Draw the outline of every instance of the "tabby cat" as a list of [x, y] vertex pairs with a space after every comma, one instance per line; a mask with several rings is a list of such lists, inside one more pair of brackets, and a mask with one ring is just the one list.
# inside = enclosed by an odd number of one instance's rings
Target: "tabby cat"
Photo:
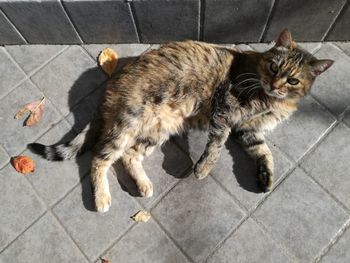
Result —
[[271, 152], [264, 139], [264, 132], [272, 129], [283, 120], [287, 118], [297, 109], [298, 101], [308, 93], [316, 77], [332, 65], [332, 60], [319, 60], [306, 51], [300, 48], [293, 42], [289, 30], [284, 30], [278, 38], [274, 47], [263, 53], [246, 51], [195, 41], [174, 42], [162, 46], [157, 50], [151, 50], [125, 66], [120, 74], [109, 81], [99, 112], [87, 128], [74, 139], [66, 144], [46, 146], [35, 143], [28, 145], [31, 150], [49, 160], [62, 160], [71, 158], [91, 148], [93, 155], [91, 171], [91, 179], [93, 184], [96, 209], [100, 212], [108, 211], [111, 201], [107, 175], [108, 168], [120, 157], [126, 169], [137, 185], [140, 194], [146, 198], [153, 195], [153, 187], [142, 166], [143, 158], [151, 153], [157, 145], [163, 144], [171, 135], [178, 134], [199, 124], [208, 126], [209, 131], [208, 140], [204, 152], [194, 167], [194, 173], [197, 179], [204, 179], [212, 169], [229, 134], [233, 131], [251, 157], [256, 161], [258, 182], [263, 191], [269, 191], [272, 185], [273, 169], [273, 158]]

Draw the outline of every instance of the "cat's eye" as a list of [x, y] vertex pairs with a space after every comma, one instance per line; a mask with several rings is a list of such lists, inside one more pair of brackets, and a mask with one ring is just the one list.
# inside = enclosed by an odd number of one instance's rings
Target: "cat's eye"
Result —
[[295, 78], [289, 78], [288, 77], [287, 82], [292, 85], [297, 85], [299, 82], [299, 80]]
[[272, 62], [271, 62], [270, 66], [270, 70], [274, 73], [277, 73], [278, 71], [278, 67], [276, 63]]

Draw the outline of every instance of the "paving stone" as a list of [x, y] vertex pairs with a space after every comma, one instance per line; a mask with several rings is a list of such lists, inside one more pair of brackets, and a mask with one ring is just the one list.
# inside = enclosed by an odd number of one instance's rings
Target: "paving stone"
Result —
[[1, 40], [0, 44], [2, 45], [7, 44], [25, 44], [25, 41], [12, 24], [6, 17], [2, 11], [0, 9], [0, 30]]
[[260, 52], [264, 52], [270, 49], [274, 46], [274, 42], [269, 42], [271, 43], [250, 43], [249, 46], [256, 51]]
[[233, 1], [229, 0], [209, 0], [205, 1], [204, 24], [204, 30], [203, 37], [205, 41], [230, 43], [235, 42], [259, 42], [265, 26], [268, 19], [269, 13], [273, 3], [271, 0], [265, 0], [261, 1], [257, 0], [250, 1], [238, 0]]
[[230, 230], [237, 225], [244, 215], [243, 213], [227, 194], [210, 177], [201, 181], [194, 179], [193, 174], [191, 177], [183, 180], [153, 209], [152, 213], [159, 221], [182, 248], [193, 260], [197, 262], [204, 259], [215, 246], [227, 233]]
[[30, 81], [26, 81], [1, 100], [0, 107], [0, 112], [2, 112], [0, 119], [2, 124], [2, 128], [0, 131], [1, 142], [6, 151], [12, 156], [18, 154], [23, 151], [27, 144], [34, 141], [54, 124], [58, 122], [62, 118], [49, 100], [45, 100], [45, 109], [44, 114], [39, 123], [31, 127], [23, 127], [24, 119], [19, 120], [13, 119], [19, 109], [28, 103], [39, 100], [45, 95], [37, 89]]
[[0, 262], [40, 262], [48, 260], [53, 263], [70, 262], [87, 262], [81, 253], [67, 235], [54, 217], [49, 213], [47, 213], [27, 231], [21, 236], [6, 250], [0, 256]]
[[350, 244], [350, 230], [348, 229], [339, 240], [330, 250], [322, 259], [321, 262], [340, 263], [345, 263], [350, 261], [350, 252], [349, 248]]
[[5, 164], [9, 162], [10, 158], [6, 151], [3, 149], [4, 148], [0, 146], [0, 168], [2, 168]]
[[245, 44], [238, 44], [240, 45], [235, 45], [234, 47], [239, 49], [243, 51], [252, 51], [253, 50], [249, 45]]
[[[150, 0], [146, 1], [142, 0], [137, 0], [131, 2], [138, 27], [141, 39], [140, 40], [145, 43], [159, 43], [177, 40], [194, 39], [198, 39], [199, 21], [199, 1], [195, 0], [174, 0], [170, 1], [156, 0]], [[149, 14], [156, 14], [157, 19], [153, 19], [155, 18]]]
[[350, 186], [350, 181], [348, 180], [350, 168], [349, 158], [350, 152], [350, 129], [341, 123], [335, 130], [330, 133], [327, 137], [305, 161], [302, 165], [311, 175], [313, 177], [337, 198], [349, 208], [350, 208], [350, 197], [348, 193]]
[[331, 0], [317, 1], [317, 5], [315, 2], [298, 0], [291, 2], [287, 0], [281, 0], [275, 4], [273, 14], [269, 22], [269, 26], [264, 37], [264, 41], [270, 41], [275, 39], [284, 28], [288, 28], [291, 32], [296, 41], [321, 41], [328, 30], [330, 25], [338, 14], [346, 1], [344, 0], [337, 0], [335, 1]]
[[24, 176], [16, 172], [12, 166], [9, 164], [3, 168], [0, 173], [0, 183], [1, 187], [0, 204], [1, 215], [0, 218], [0, 251], [2, 250], [42, 214], [43, 214], [46, 209], [44, 203], [37, 197], [32, 188]]
[[[213, 176], [248, 210], [254, 209], [265, 194], [259, 190], [257, 182], [256, 167], [253, 160], [245, 152], [243, 148], [236, 141], [232, 135], [227, 141], [225, 147], [222, 151], [219, 159], [210, 174]], [[197, 131], [191, 130], [185, 138], [176, 138], [176, 140], [181, 146], [193, 159], [196, 162], [204, 151], [207, 140], [207, 132]], [[281, 151], [276, 148], [272, 143], [268, 142], [274, 157], [275, 167], [275, 174], [274, 178], [276, 184], [289, 169], [290, 169], [292, 164]]]
[[350, 42], [337, 42], [333, 43], [335, 44], [344, 52], [349, 56], [350, 56]]
[[347, 73], [350, 68], [350, 57], [344, 55], [342, 51], [334, 45], [328, 43], [323, 45], [321, 49], [316, 53], [317, 58], [324, 58], [333, 59], [335, 62], [331, 68], [317, 78], [315, 82], [314, 87], [311, 92], [315, 97], [325, 104], [325, 106], [331, 110], [334, 114], [338, 115], [342, 113], [350, 104], [350, 89], [348, 85], [350, 78], [349, 74]]
[[342, 11], [337, 18], [328, 35], [326, 39], [327, 40], [334, 40], [338, 41], [340, 40], [344, 40], [346, 41], [350, 39], [350, 34], [348, 29], [350, 24], [350, 5], [348, 4], [346, 5], [345, 5]]
[[84, 42], [85, 43], [115, 43], [138, 42], [137, 35], [130, 8], [128, 3], [122, 0], [112, 1], [104, 1], [64, 0], [64, 4], [68, 13]]
[[348, 126], [349, 128], [350, 126], [350, 109], [348, 110], [347, 110], [344, 116], [343, 122], [344, 121]]
[[[175, 184], [179, 179], [189, 175], [192, 165], [191, 159], [187, 156], [172, 142], [166, 142], [161, 148], [157, 148], [152, 154], [144, 159], [143, 164], [146, 173], [152, 182], [154, 187], [154, 192], [152, 198], [140, 198], [139, 201], [146, 207], [150, 207], [161, 195]], [[116, 172], [118, 179], [125, 187], [128, 192], [135, 196], [139, 196], [137, 188], [134, 182], [124, 169], [120, 162], [115, 167]]]
[[[287, 120], [277, 126], [271, 133], [266, 136], [274, 143], [285, 153], [295, 161], [299, 159], [323, 136], [328, 129], [335, 121], [334, 117], [333, 117], [310, 96], [307, 96], [301, 100], [298, 111]], [[319, 87], [313, 87], [316, 89]]]
[[112, 205], [107, 213], [100, 214], [95, 211], [95, 206], [91, 189], [91, 185], [89, 176], [84, 179], [81, 184], [75, 189], [62, 201], [54, 207], [54, 212], [78, 245], [81, 248], [91, 261], [94, 260], [116, 240], [120, 235], [124, 233], [133, 222], [130, 217], [138, 211], [140, 207], [128, 193], [123, 192], [115, 177], [110, 172], [109, 177], [110, 190], [112, 197]]
[[49, 63], [32, 77], [33, 80], [44, 93], [48, 96], [65, 117], [69, 112], [78, 102], [95, 89], [99, 87], [106, 77], [86, 53], [78, 46], [71, 46], [56, 58]]
[[48, 43], [53, 44], [81, 43], [65, 12], [59, 0], [43, 0], [41, 1], [1, 1], [0, 6], [13, 23], [27, 40], [30, 44], [44, 44]]
[[139, 223], [113, 247], [102, 257], [108, 259], [112, 262], [134, 262], [132, 263], [144, 262], [161, 263], [165, 262], [169, 263], [188, 262], [187, 260], [170, 240], [165, 235], [152, 219], [146, 223]]
[[309, 179], [307, 175], [299, 169], [296, 169], [271, 195], [255, 213], [254, 217], [264, 225], [277, 242], [281, 242], [287, 249], [295, 255], [299, 262], [309, 262], [314, 259], [336, 233], [349, 217], [345, 211], [325, 192], [315, 183]]
[[[28, 150], [24, 152], [24, 154], [32, 157], [36, 164], [36, 168], [35, 172], [27, 176], [43, 199], [49, 206], [51, 206], [66, 194], [74, 186], [79, 182], [80, 178], [87, 174], [91, 165], [90, 154], [85, 154], [78, 159], [68, 160], [61, 162], [54, 162], [46, 160], [39, 156], [35, 155]], [[75, 133], [71, 131], [71, 126], [64, 120], [54, 126], [51, 130], [38, 140], [38, 142], [47, 145], [51, 145], [60, 141], [66, 142], [75, 137]]]
[[242, 224], [230, 238], [225, 241], [221, 248], [213, 254], [213, 256], [206, 262], [211, 263], [221, 262], [219, 263], [231, 263], [234, 258], [235, 262], [245, 263], [244, 262], [250, 263], [259, 262], [270, 262], [280, 263], [281, 262], [292, 262], [285, 254], [261, 229], [251, 218]]
[[3, 47], [0, 47], [0, 98], [2, 97], [13, 89], [19, 82], [25, 78], [25, 76], [23, 72], [12, 62], [6, 53]]
[[[313, 54], [314, 53], [321, 47], [321, 43], [319, 42], [297, 42], [298, 46], [304, 49]], [[258, 52], [264, 52], [270, 49], [274, 46], [274, 42], [270, 42], [272, 43], [253, 43], [248, 45]]]
[[6, 49], [26, 73], [28, 74], [39, 67], [57, 54], [67, 46], [61, 45], [13, 45], [11, 46], [7, 46]]

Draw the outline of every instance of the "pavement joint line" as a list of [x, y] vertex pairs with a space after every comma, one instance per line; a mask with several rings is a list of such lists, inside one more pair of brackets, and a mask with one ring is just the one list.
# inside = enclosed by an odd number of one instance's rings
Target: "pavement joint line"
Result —
[[63, 53], [64, 53], [64, 51], [68, 49], [70, 45], [64, 46], [66, 45], [61, 45], [63, 48], [58, 52], [50, 58], [34, 69], [27, 74], [28, 78], [30, 78], [42, 69], [52, 61]]
[[93, 58], [92, 54], [90, 54], [86, 48], [82, 45], [77, 45], [82, 49], [83, 53], [85, 53], [94, 64], [98, 66], [97, 63], [98, 65], [97, 60], [99, 58]]
[[48, 210], [46, 208], [46, 210], [41, 213], [43, 214], [41, 214], [34, 220], [22, 231], [11, 241], [1, 250], [0, 251], [0, 255], [6, 250], [16, 241], [30, 228], [36, 223], [46, 214], [47, 214]]
[[350, 209], [345, 206], [347, 205], [345, 205], [337, 198], [325, 187], [317, 180], [310, 174], [309, 173], [304, 167], [301, 166], [297, 167], [304, 171], [310, 179], [316, 184], [325, 192], [331, 197], [331, 199], [337, 203], [344, 211], [349, 217], [350, 215]]
[[5, 17], [5, 21], [6, 19], [7, 21], [11, 26], [14, 30], [20, 37], [25, 43], [25, 44], [29, 44], [28, 40], [24, 37], [24, 36], [19, 30], [17, 27], [7, 15], [0, 7], [0, 14], [1, 12], [4, 17]]
[[321, 250], [320, 254], [315, 258], [313, 262], [316, 263], [321, 261], [324, 256], [328, 254], [328, 253], [338, 242], [345, 233], [347, 231], [349, 231], [350, 223], [350, 217], [338, 231], [331, 239], [330, 243], [325, 247]]
[[165, 228], [153, 214], [152, 217], [155, 222], [158, 226], [168, 238], [168, 239], [172, 241], [173, 243], [177, 248], [186, 258], [190, 263], [194, 263], [195, 262], [187, 253], [177, 242], [170, 234]]
[[269, 9], [267, 17], [264, 23], [264, 26], [259, 37], [259, 43], [261, 43], [266, 35], [271, 23], [271, 19], [272, 19], [274, 13], [277, 12], [276, 9], [277, 3], [278, 5], [278, 0], [272, 0], [272, 3], [270, 9]]
[[62, 231], [66, 233], [66, 234], [83, 256], [85, 258], [86, 262], [90, 262], [87, 256], [74, 239], [69, 233], [65, 226], [63, 224], [59, 219], [55, 213], [49, 207], [48, 211], [55, 219], [60, 226]]
[[[331, 43], [341, 50], [347, 57], [350, 57], [350, 55], [347, 54], [344, 49], [340, 46], [339, 47], [339, 43], [345, 43], [343, 42], [331, 42]], [[350, 42], [345, 42], [349, 44], [350, 44]]]
[[294, 263], [300, 262], [296, 257], [289, 249], [288, 247], [284, 245], [281, 241], [274, 237], [271, 233], [265, 226], [264, 224], [260, 222], [257, 218], [254, 217], [254, 215], [251, 215], [251, 219], [259, 226], [263, 233], [264, 233], [272, 240], [274, 244], [280, 248], [291, 261], [296, 262]]
[[343, 13], [346, 8], [347, 4], [348, 1], [344, 1], [343, 5], [342, 6], [339, 10], [338, 12], [333, 19], [334, 20], [330, 22], [328, 28], [324, 34], [321, 38], [321, 41], [323, 41], [327, 38], [334, 27], [337, 21], [338, 21], [338, 17]]
[[83, 38], [82, 38], [80, 33], [78, 29], [73, 22], [73, 20], [72, 20], [70, 15], [63, 1], [61, 0], [58, 1], [60, 6], [61, 6], [63, 12], [72, 28], [73, 28], [73, 30], [76, 34], [76, 35], [78, 38], [80, 42], [80, 44], [84, 43]]
[[137, 19], [135, 10], [133, 5], [132, 0], [127, 0], [126, 4], [127, 2], [128, 7], [131, 17], [135, 31], [138, 43], [142, 43], [143, 42], [142, 39], [141, 32], [140, 34], [139, 21]]

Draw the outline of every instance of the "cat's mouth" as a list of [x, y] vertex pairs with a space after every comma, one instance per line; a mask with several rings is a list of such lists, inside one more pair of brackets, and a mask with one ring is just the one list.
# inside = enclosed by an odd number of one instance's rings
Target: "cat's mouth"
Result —
[[261, 79], [261, 85], [265, 93], [269, 96], [277, 98], [282, 99], [286, 97], [286, 94], [283, 92], [277, 89], [272, 89], [272, 88], [269, 81], [266, 79]]

